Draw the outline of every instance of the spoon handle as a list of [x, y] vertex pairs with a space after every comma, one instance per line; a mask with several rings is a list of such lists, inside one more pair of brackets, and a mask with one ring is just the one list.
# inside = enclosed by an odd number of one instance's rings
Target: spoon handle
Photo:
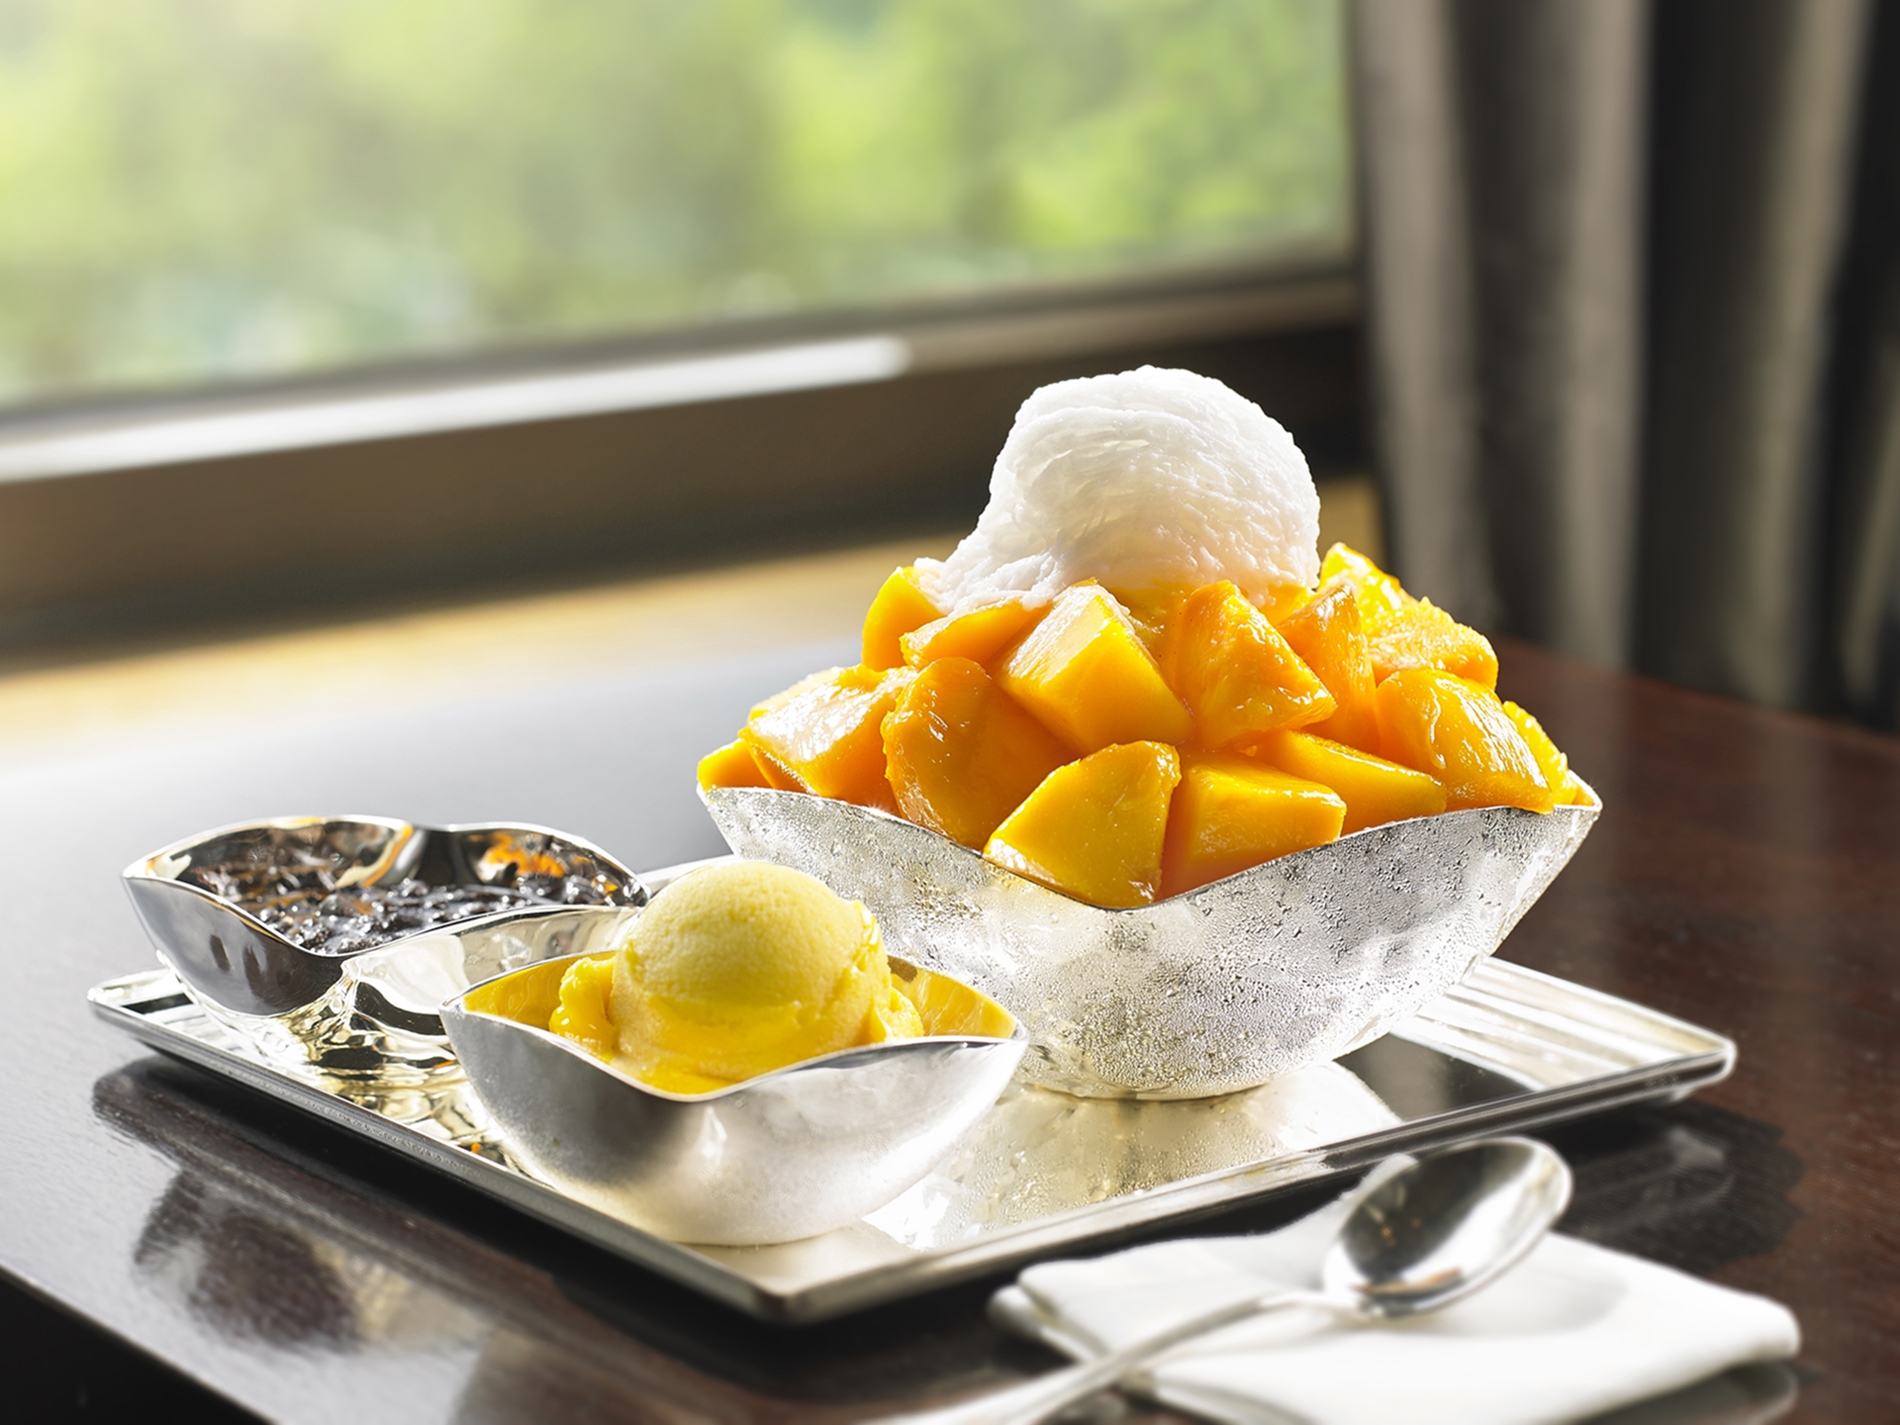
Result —
[[1166, 1329], [1084, 1362], [1038, 1377], [1019, 1386], [942, 1409], [893, 1417], [882, 1425], [1032, 1425], [1117, 1382], [1152, 1359], [1193, 1338], [1251, 1318], [1294, 1307], [1318, 1308], [1336, 1315], [1352, 1315], [1351, 1306], [1334, 1297], [1310, 1291], [1277, 1292], [1233, 1302], [1176, 1323]]

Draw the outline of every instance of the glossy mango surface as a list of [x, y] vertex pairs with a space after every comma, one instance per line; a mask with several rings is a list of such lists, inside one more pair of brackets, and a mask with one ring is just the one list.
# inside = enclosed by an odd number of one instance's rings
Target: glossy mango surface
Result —
[[1219, 581], [1193, 591], [1166, 636], [1167, 671], [1171, 684], [1194, 716], [1194, 739], [1205, 748], [1221, 748], [1283, 728], [1300, 726], [1332, 716], [1337, 706], [1331, 693], [1274, 626], [1231, 582]]
[[1435, 815], [1447, 809], [1446, 789], [1432, 776], [1354, 747], [1305, 731], [1284, 731], [1271, 736], [1252, 749], [1253, 756], [1285, 772], [1332, 789], [1345, 803], [1346, 811], [1340, 834], [1348, 834], [1373, 826], [1414, 817]]
[[702, 788], [721, 787], [768, 787], [772, 785], [747, 744], [742, 740], [736, 739], [701, 758], [697, 766], [697, 781]]
[[1463, 624], [1425, 598], [1413, 602], [1369, 637], [1368, 644], [1375, 680], [1382, 682], [1397, 670], [1413, 668], [1436, 668], [1494, 688], [1499, 670], [1495, 650], [1484, 635]]
[[1287, 643], [1321, 681], [1337, 703], [1333, 715], [1307, 725], [1307, 731], [1359, 748], [1377, 748], [1377, 725], [1374, 695], [1376, 684], [1354, 584], [1343, 576], [1337, 576], [1322, 585], [1313, 598], [1275, 625]]
[[1172, 796], [1181, 776], [1181, 761], [1174, 747], [1152, 740], [1113, 745], [1054, 770], [999, 827], [984, 847], [983, 856], [1000, 866], [1083, 901], [1106, 907], [1130, 907], [1150, 903], [1160, 889], [1163, 848]]
[[1554, 805], [1557, 789], [1548, 782], [1532, 750], [1497, 696], [1483, 684], [1437, 669], [1410, 669], [1396, 672], [1379, 684], [1377, 700], [1382, 752], [1387, 759], [1429, 774], [1445, 785], [1448, 810], [1505, 804], [1545, 813]]
[[895, 570], [879, 589], [867, 613], [862, 629], [861, 658], [864, 666], [875, 669], [900, 667], [904, 662], [900, 641], [903, 635], [941, 617], [941, 612], [920, 587], [914, 566], [904, 566]]
[[1003, 692], [979, 663], [965, 658], [942, 658], [923, 669], [897, 699], [881, 726], [887, 773], [899, 811], [905, 818], [980, 850], [999, 824], [1072, 755], [1039, 723]]
[[1172, 896], [1276, 858], [1338, 839], [1346, 810], [1346, 803], [1332, 789], [1241, 755], [1190, 751], [1183, 754], [1181, 781], [1173, 799], [1164, 849], [1161, 895]]
[[1156, 661], [1120, 604], [1097, 584], [1077, 584], [1059, 594], [1039, 623], [1004, 654], [995, 674], [999, 685], [1075, 752], [1086, 754], [1120, 742], [1155, 741], [1177, 744], [1187, 740], [1191, 722], [1188, 709], [1168, 686]]
[[1338, 578], [1351, 584], [1355, 591], [1362, 630], [1366, 637], [1375, 681], [1381, 683], [1393, 672], [1408, 668], [1438, 668], [1495, 688], [1498, 667], [1495, 652], [1486, 638], [1425, 599], [1415, 599], [1402, 588], [1398, 581], [1362, 554], [1343, 544], [1335, 544], [1322, 561], [1322, 586]]
[[1370, 637], [1405, 609], [1413, 600], [1403, 589], [1398, 580], [1378, 567], [1371, 559], [1342, 543], [1335, 543], [1323, 558], [1320, 577], [1323, 586], [1339, 578], [1349, 582], [1355, 590], [1362, 629]]
[[764, 699], [751, 707], [748, 713], [748, 721], [753, 720], [802, 696], [811, 690], [832, 683], [848, 669], [840, 667], [833, 667], [809, 674], [789, 687]]
[[1012, 600], [978, 608], [963, 614], [936, 619], [900, 637], [899, 642], [906, 665], [919, 669], [940, 658], [966, 658], [986, 665], [1035, 621], [1041, 611], [1030, 609], [1020, 601]]
[[782, 700], [769, 700], [740, 732], [740, 739], [752, 751], [770, 780], [787, 779], [794, 789], [892, 811], [896, 805], [886, 775], [881, 723], [914, 675], [909, 669], [876, 670], [863, 666], [833, 670], [827, 675], [802, 681]]
[[1505, 712], [1526, 742], [1546, 780], [1553, 788], [1562, 789], [1568, 777], [1567, 757], [1557, 747], [1538, 721], [1514, 701], [1504, 700], [1502, 706]]

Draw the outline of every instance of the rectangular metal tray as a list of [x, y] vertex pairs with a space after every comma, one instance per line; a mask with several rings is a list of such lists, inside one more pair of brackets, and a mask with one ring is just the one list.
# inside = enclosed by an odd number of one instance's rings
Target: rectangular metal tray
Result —
[[1635, 1004], [1494, 958], [1394, 1032], [1344, 1058], [1226, 1098], [1161, 1104], [1082, 1099], [1015, 1087], [930, 1177], [888, 1207], [842, 1230], [800, 1242], [755, 1248], [702, 1247], [662, 1240], [581, 1205], [523, 1172], [482, 1125], [480, 1105], [465, 1094], [424, 1101], [416, 1095], [345, 1095], [274, 1066], [202, 1014], [169, 970], [152, 970], [104, 982], [89, 993], [96, 1012], [157, 1050], [204, 1067], [375, 1140], [628, 1259], [759, 1318], [787, 1322], [816, 1321], [1361, 1169], [1388, 1154], [1533, 1127], [1640, 1101], [1675, 1100], [1731, 1071], [1736, 1049], [1726, 1038]]

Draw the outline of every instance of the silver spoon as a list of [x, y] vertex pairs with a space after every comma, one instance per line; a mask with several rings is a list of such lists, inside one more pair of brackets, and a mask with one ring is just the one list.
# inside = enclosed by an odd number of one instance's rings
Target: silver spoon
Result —
[[1559, 1217], [1569, 1201], [1572, 1177], [1560, 1156], [1539, 1141], [1498, 1137], [1460, 1145], [1413, 1158], [1402, 1154], [1382, 1161], [1354, 1193], [1346, 1216], [1323, 1261], [1320, 1291], [1277, 1291], [1213, 1309], [1127, 1346], [1004, 1391], [944, 1409], [896, 1417], [886, 1425], [1030, 1425], [1124, 1379], [1129, 1373], [1188, 1340], [1256, 1316], [1295, 1307], [1323, 1311], [1340, 1321], [1362, 1322], [1434, 1311], [1483, 1288], [1523, 1258]]

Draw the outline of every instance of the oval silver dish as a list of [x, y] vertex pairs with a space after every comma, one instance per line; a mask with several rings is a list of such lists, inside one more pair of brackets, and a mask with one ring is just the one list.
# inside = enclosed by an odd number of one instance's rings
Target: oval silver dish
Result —
[[[956, 1032], [838, 1051], [706, 1094], [680, 1095], [653, 1088], [596, 1058], [579, 1044], [524, 1021], [469, 1006], [502, 979], [519, 976], [531, 1003], [524, 1017], [545, 1020], [561, 975], [574, 956], [491, 980], [445, 1002], [440, 1010], [454, 1050], [491, 1120], [522, 1167], [568, 1196], [617, 1220], [671, 1240], [720, 1245], [756, 1245], [804, 1238], [841, 1227], [887, 1204], [924, 1177], [995, 1102], [1022, 1058], [1028, 1038], [1013, 1020], [1008, 1038]], [[930, 973], [891, 956], [893, 972], [907, 979]]]
[[[161, 958], [206, 1012], [278, 1061], [301, 1063], [339, 1077], [403, 1083], [455, 1073], [436, 1008], [444, 997], [498, 971], [552, 955], [599, 948], [584, 936], [597, 922], [574, 920], [576, 910], [605, 908], [623, 916], [645, 903], [649, 894], [638, 876], [578, 836], [536, 826], [485, 824], [430, 827], [390, 817], [285, 817], [233, 825], [182, 840], [131, 863], [122, 875], [135, 910]], [[429, 886], [508, 886], [520, 881], [523, 857], [534, 857], [536, 883], [597, 905], [538, 904], [497, 911], [407, 932], [355, 950], [332, 954], [299, 945], [252, 913], [258, 907], [183, 879], [198, 868], [247, 864], [319, 868], [341, 887], [393, 885], [409, 878]]]
[[802, 869], [875, 913], [889, 948], [979, 989], [1016, 1014], [1032, 1037], [1023, 1073], [1030, 1082], [1089, 1097], [1194, 1098], [1242, 1090], [1369, 1043], [1459, 982], [1494, 950], [1580, 846], [1600, 812], [1600, 801], [1539, 814], [1509, 807], [1467, 810], [1373, 827], [1149, 906], [1110, 910], [1082, 903], [997, 867], [969, 848], [887, 813], [800, 793], [714, 787], [701, 795], [734, 853]]

